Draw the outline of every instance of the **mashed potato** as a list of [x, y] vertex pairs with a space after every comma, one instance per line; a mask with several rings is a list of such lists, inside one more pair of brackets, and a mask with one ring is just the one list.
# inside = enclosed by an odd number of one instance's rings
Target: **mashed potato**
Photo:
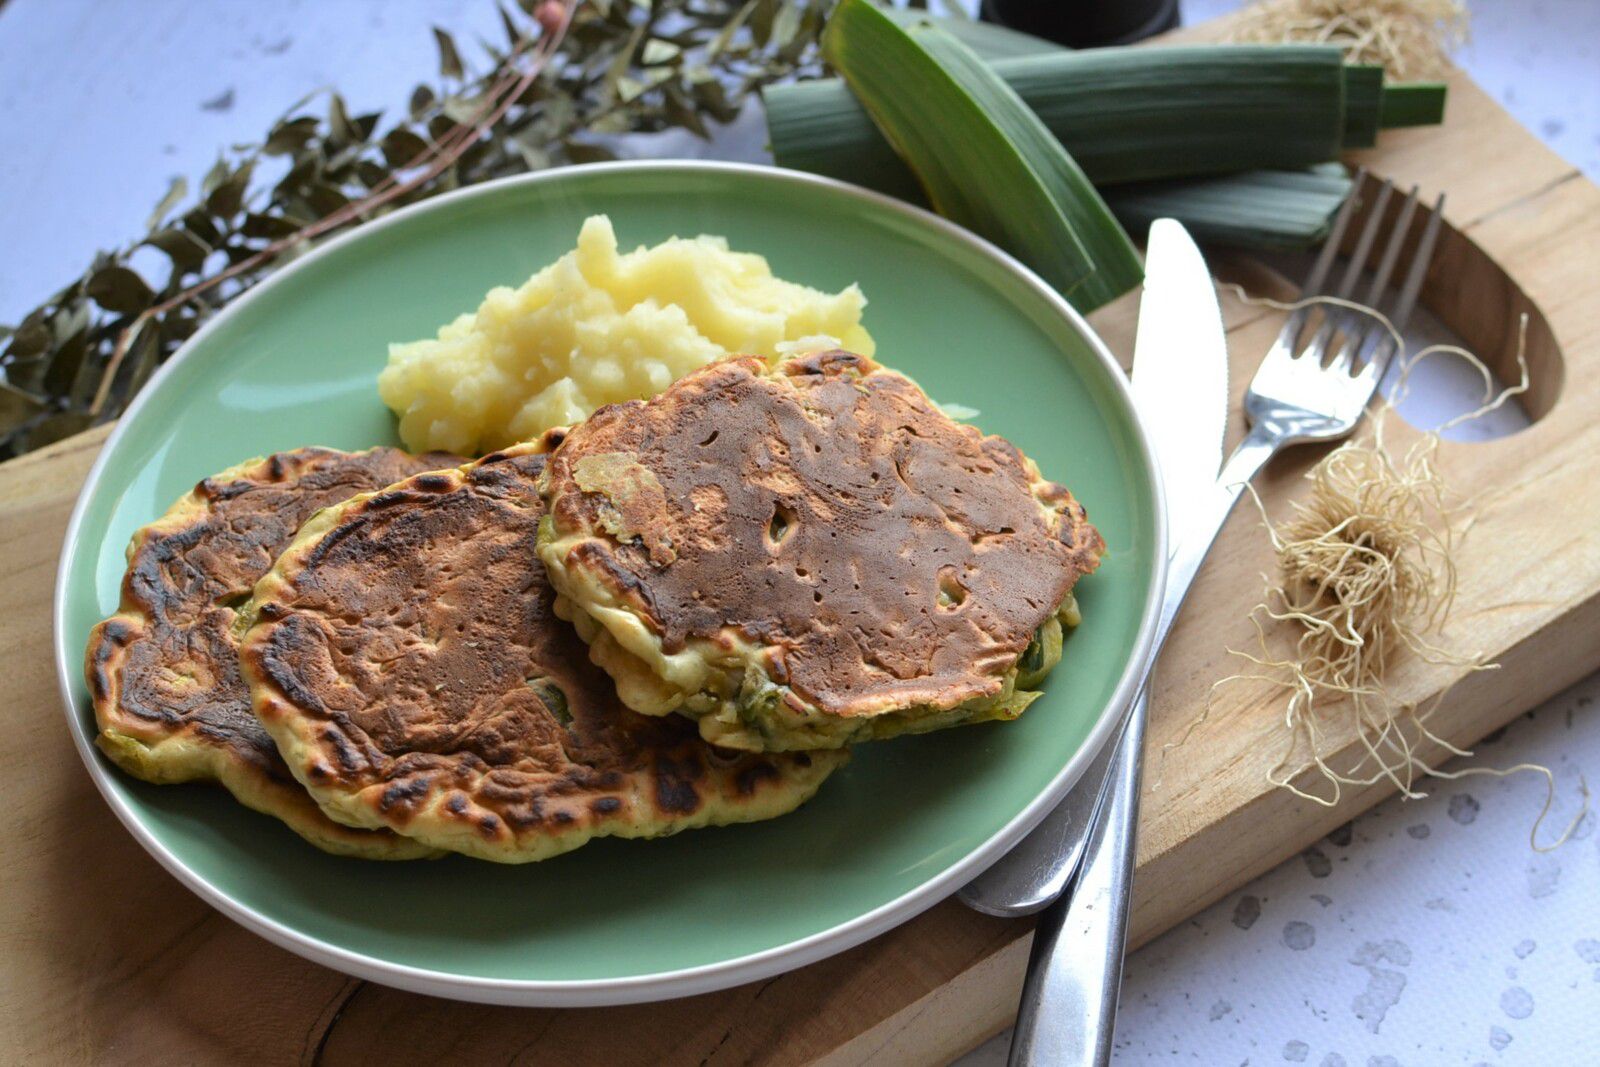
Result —
[[549, 427], [579, 422], [601, 405], [654, 395], [679, 377], [729, 354], [757, 354], [771, 359], [785, 351], [833, 343], [870, 357], [875, 346], [860, 322], [866, 300], [856, 285], [832, 295], [774, 277], [763, 256], [732, 251], [721, 237], [674, 238], [621, 255], [610, 219], [602, 215], [585, 220], [576, 248], [516, 288], [498, 287], [488, 293], [480, 307], [440, 329], [436, 339], [393, 345], [378, 384], [381, 398], [399, 417], [400, 436], [409, 449], [478, 454], [533, 437]]

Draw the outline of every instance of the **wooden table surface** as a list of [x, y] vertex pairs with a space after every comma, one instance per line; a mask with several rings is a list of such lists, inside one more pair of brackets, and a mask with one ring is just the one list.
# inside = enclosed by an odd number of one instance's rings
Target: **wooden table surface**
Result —
[[[668, 1004], [588, 1011], [517, 1010], [448, 1003], [347, 978], [264, 943], [201, 903], [146, 856], [100, 801], [64, 730], [51, 661], [49, 604], [60, 537], [75, 494], [104, 436], [99, 430], [0, 467], [0, 673], [9, 688], [0, 781], [13, 813], [0, 828], [5, 871], [0, 903], [0, 1046], [19, 1062], [371, 1062], [667, 1063], [936, 1062], [960, 1052], [1009, 1020], [1026, 955], [1029, 924], [980, 918], [948, 902], [865, 946], [770, 981]], [[1592, 251], [1600, 245], [1600, 191], [1541, 146], [1464, 78], [1455, 79], [1446, 127], [1393, 134], [1367, 160], [1387, 175], [1450, 191], [1449, 232], [1426, 296], [1432, 309], [1505, 370], [1518, 309], [1539, 310], [1533, 409], [1544, 417], [1525, 433], [1487, 446], [1448, 446], [1441, 456], [1448, 476], [1494, 490], [1462, 552], [1462, 598], [1456, 617], [1504, 667], [1475, 676], [1406, 661], [1390, 680], [1404, 698], [1422, 700], [1459, 681], [1435, 726], [1452, 741], [1466, 744], [1588, 671], [1600, 658], [1600, 506], [1600, 430], [1590, 416], [1600, 391], [1600, 316]], [[1244, 620], [1270, 556], [1251, 516], [1239, 514], [1229, 526], [1165, 655], [1150, 736], [1134, 920], [1135, 942], [1145, 940], [1296, 851], [1386, 794], [1383, 786], [1349, 792], [1335, 808], [1312, 808], [1264, 781], [1282, 740], [1276, 703], [1264, 689], [1240, 686], [1214, 711], [1211, 724], [1171, 751], [1215, 679], [1231, 671], [1225, 649], [1248, 638]], [[1277, 326], [1272, 314], [1231, 303], [1226, 307], [1238, 389]], [[1261, 485], [1271, 502], [1291, 498], [1311, 451], [1275, 467]], [[1128, 353], [1133, 305], [1124, 301], [1096, 318], [1114, 351]], [[1357, 739], [1334, 729], [1334, 745], [1348, 755]]]

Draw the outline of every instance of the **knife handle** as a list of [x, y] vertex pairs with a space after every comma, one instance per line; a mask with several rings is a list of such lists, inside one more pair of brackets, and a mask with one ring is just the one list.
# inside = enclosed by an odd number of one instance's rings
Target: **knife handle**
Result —
[[1007, 918], [1038, 914], [1060, 898], [1077, 872], [1095, 815], [1109, 791], [1105, 787], [1111, 775], [1118, 733], [1106, 740], [1077, 783], [1039, 825], [991, 867], [964, 886], [957, 894], [963, 904], [981, 913]]
[[[1105, 805], [1113, 773], [1109, 755], [1113, 742], [1109, 742], [1060, 805], [1014, 847], [959, 892], [962, 902], [986, 915], [1011, 916], [1039, 913], [1062, 893], [1082, 861], [1085, 842], [1092, 829], [1093, 814]], [[1164, 642], [1204, 558], [1247, 483], [1278, 448], [1281, 436], [1268, 428], [1253, 429], [1226, 462], [1218, 478], [1197, 500], [1189, 529], [1178, 532], [1155, 636], [1151, 663]]]
[[1134, 864], [1141, 761], [1148, 697], [1142, 690], [1114, 753], [1107, 796], [1093, 824], [1079, 875], [1070, 890], [1042, 914], [1034, 934], [1028, 972], [1008, 1061], [1010, 1067], [1102, 1067], [1110, 1061], [1121, 978]]
[[[1142, 753], [1149, 698], [1148, 680], [1130, 710], [1104, 787], [1106, 794], [1090, 827], [1078, 877], [1066, 894], [1042, 914], [1036, 929], [1009, 1060], [1010, 1067], [1103, 1067], [1110, 1059], [1125, 949], [1135, 855]], [[1181, 533], [1168, 573], [1168, 586], [1156, 632], [1157, 651], [1164, 642], [1202, 562], [1244, 488], [1282, 444], [1282, 433], [1257, 423], [1225, 463], [1216, 482], [1196, 504], [1192, 527]]]

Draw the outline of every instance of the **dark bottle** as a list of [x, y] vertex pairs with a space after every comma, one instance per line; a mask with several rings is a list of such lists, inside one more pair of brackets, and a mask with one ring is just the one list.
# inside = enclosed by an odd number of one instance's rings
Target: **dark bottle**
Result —
[[1179, 24], [1178, 0], [982, 0], [982, 17], [989, 21], [1073, 48], [1128, 44], [1175, 27]]

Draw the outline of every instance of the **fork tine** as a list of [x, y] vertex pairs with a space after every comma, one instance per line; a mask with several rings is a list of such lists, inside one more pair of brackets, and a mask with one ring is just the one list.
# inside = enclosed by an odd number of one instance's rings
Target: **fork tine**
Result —
[[1361, 233], [1356, 247], [1348, 263], [1337, 294], [1342, 299], [1348, 299], [1354, 290], [1362, 270], [1366, 263], [1377, 234], [1381, 228], [1388, 200], [1393, 191], [1393, 183], [1386, 180], [1381, 187]]
[[[1418, 243], [1397, 303], [1390, 318], [1396, 332], [1403, 331], [1413, 310], [1429, 267], [1441, 222], [1444, 197], [1441, 193], [1436, 202]], [[1373, 347], [1367, 369], [1375, 369], [1375, 373], [1381, 377], [1398, 348], [1394, 338], [1386, 329], [1381, 332], [1379, 341]]]
[[1317, 259], [1302, 288], [1302, 297], [1318, 296], [1322, 291], [1329, 270], [1340, 246], [1359, 197], [1358, 193], [1364, 182], [1366, 171], [1363, 167], [1356, 172], [1351, 190], [1336, 216]]
[[[1382, 224], [1387, 204], [1393, 190], [1392, 181], [1385, 180], [1381, 186], [1335, 294], [1342, 301], [1350, 298]], [[1323, 319], [1304, 355], [1320, 362], [1338, 332], [1343, 328], [1348, 333], [1351, 322], [1358, 316], [1347, 309], [1331, 306], [1323, 308]], [[1335, 360], [1349, 354], [1347, 345], [1336, 353]]]
[[[1328, 237], [1323, 238], [1322, 248], [1301, 286], [1301, 299], [1320, 295], [1328, 279], [1328, 274], [1344, 240], [1344, 230], [1348, 229], [1358, 201], [1357, 193], [1366, 177], [1366, 168], [1355, 171], [1355, 178], [1350, 185], [1350, 193], [1339, 206], [1339, 213], [1333, 215], [1333, 226], [1328, 227]], [[1283, 322], [1283, 329], [1278, 331], [1278, 345], [1293, 352], [1294, 344], [1310, 315], [1310, 307], [1296, 307]]]
[[[1345, 269], [1335, 295], [1340, 299], [1348, 299], [1369, 253], [1392, 189], [1392, 183], [1385, 180], [1357, 242], [1357, 246]], [[1322, 310], [1322, 319], [1302, 355], [1320, 363], [1348, 315], [1343, 309], [1333, 306], [1325, 306]], [[1317, 261], [1320, 269], [1332, 256], [1340, 242], [1331, 235]], [[1348, 223], [1347, 211], [1355, 198], [1353, 194], [1346, 201], [1345, 208], [1341, 210], [1341, 223]], [[1293, 342], [1286, 323], [1283, 335], [1287, 343]], [[1297, 321], [1293, 323], [1297, 336], [1302, 322]]]
[[1414, 185], [1402, 208], [1390, 235], [1377, 271], [1364, 301], [1367, 306], [1377, 308], [1385, 292], [1407, 235], [1411, 227], [1417, 205], [1419, 187]]
[[1353, 364], [1353, 355], [1360, 349], [1365, 333], [1364, 329], [1361, 333], [1352, 336], [1347, 333], [1345, 341], [1324, 369], [1329, 373], [1348, 374]]
[[1418, 244], [1397, 304], [1391, 319], [1397, 330], [1403, 330], [1413, 310], [1429, 267], [1442, 219], [1442, 211], [1446, 198], [1441, 194], [1438, 198]]
[[[1357, 194], [1363, 185], [1366, 173], [1362, 167], [1356, 172], [1350, 192], [1337, 213], [1312, 268], [1303, 282], [1300, 297], [1304, 299], [1321, 295], [1330, 269], [1340, 247], [1359, 198]], [[1292, 353], [1295, 342], [1311, 313], [1311, 307], [1301, 307], [1289, 313], [1278, 335], [1278, 345]]]

